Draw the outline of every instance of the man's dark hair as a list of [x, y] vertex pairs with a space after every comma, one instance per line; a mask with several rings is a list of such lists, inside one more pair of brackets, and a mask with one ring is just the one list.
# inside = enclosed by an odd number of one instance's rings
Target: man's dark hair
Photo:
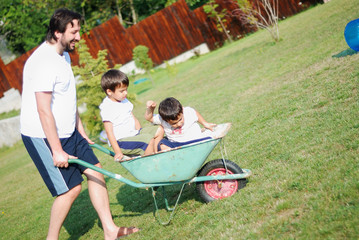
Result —
[[167, 122], [170, 120], [177, 120], [180, 113], [183, 113], [183, 109], [181, 103], [176, 99], [172, 97], [170, 97], [165, 99], [160, 103], [158, 111], [159, 111], [159, 114], [163, 120]]
[[119, 70], [115, 69], [111, 69], [104, 74], [103, 75], [101, 79], [101, 86], [105, 93], [106, 93], [106, 90], [109, 89], [114, 92], [117, 86], [128, 86], [129, 84], [129, 80], [125, 73], [124, 73]]
[[47, 41], [55, 40], [56, 42], [57, 38], [55, 35], [55, 31], [59, 31], [60, 33], [64, 33], [66, 30], [67, 25], [70, 23], [73, 25], [73, 20], [78, 20], [80, 23], [82, 20], [82, 16], [78, 13], [72, 11], [65, 8], [61, 8], [56, 10], [50, 20], [50, 21], [46, 38]]

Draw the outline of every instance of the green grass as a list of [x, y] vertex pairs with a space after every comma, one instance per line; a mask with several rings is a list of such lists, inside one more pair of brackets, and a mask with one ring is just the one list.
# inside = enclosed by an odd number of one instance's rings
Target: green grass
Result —
[[8, 112], [0, 113], [0, 120], [9, 118], [17, 116], [20, 114], [20, 110], [12, 110]]
[[[166, 70], [157, 70], [152, 74], [156, 86], [149, 81], [129, 87], [131, 92], [136, 92], [140, 103], [135, 106], [135, 115], [146, 125], [143, 118], [146, 100], [152, 99], [158, 102], [169, 96], [177, 97], [184, 105], [195, 107], [210, 123], [232, 122], [233, 126], [225, 140], [228, 157], [242, 167], [252, 169], [253, 175], [246, 187], [230, 198], [208, 204], [201, 202], [193, 185], [186, 187], [177, 212], [171, 225], [164, 227], [158, 224], [153, 216], [153, 202], [149, 191], [133, 188], [111, 179], [107, 179], [112, 213], [116, 222], [120, 225], [141, 227], [142, 231], [130, 239], [359, 239], [359, 166], [358, 162], [359, 144], [359, 101], [358, 92], [359, 70], [358, 66], [359, 54], [338, 58], [331, 57], [349, 49], [344, 39], [344, 28], [349, 21], [359, 17], [359, 6], [356, 0], [333, 0], [326, 4], [320, 5], [280, 22], [281, 41], [273, 44], [268, 33], [261, 31], [203, 56], [177, 65], [178, 73], [175, 79], [167, 74]], [[14, 147], [2, 149], [0, 155], [0, 227], [0, 239], [45, 239], [52, 199], [21, 143]], [[82, 194], [75, 202], [61, 232], [60, 239], [102, 239], [102, 232], [99, 222], [88, 197], [87, 187], [84, 182]], [[105, 168], [130, 178], [129, 173], [112, 162], [111, 158], [96, 151]], [[216, 148], [208, 159], [217, 159], [221, 155]], [[167, 214], [161, 206], [161, 216]]]

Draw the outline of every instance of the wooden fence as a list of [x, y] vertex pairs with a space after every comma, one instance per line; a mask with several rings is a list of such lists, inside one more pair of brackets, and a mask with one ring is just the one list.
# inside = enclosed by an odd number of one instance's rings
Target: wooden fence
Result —
[[[98, 51], [104, 49], [108, 49], [108, 57], [109, 67], [113, 67], [116, 64], [125, 64], [132, 61], [132, 52], [135, 47], [139, 45], [146, 45], [149, 49], [149, 54], [155, 65], [161, 64], [165, 61], [173, 58], [203, 43], [207, 43], [210, 51], [220, 46], [225, 42], [226, 38], [225, 34], [218, 31], [214, 19], [208, 17], [202, 7], [196, 9], [191, 11], [184, 0], [180, 0], [174, 4], [141, 21], [137, 24], [126, 29], [120, 24], [117, 17], [114, 17], [108, 21], [93, 29], [89, 33], [82, 36], [85, 40], [87, 45], [92, 56], [96, 57]], [[24, 64], [27, 59], [36, 48], [34, 48], [6, 65], [0, 60], [0, 97], [2, 97], [4, 92], [12, 88], [22, 91], [22, 73]], [[279, 0], [279, 14], [281, 18], [293, 15], [307, 8], [312, 4], [316, 3], [320, 0]], [[235, 39], [243, 37], [247, 33], [252, 31], [250, 26], [242, 24], [236, 17], [227, 16], [227, 26], [231, 36]], [[230, 13], [239, 7], [231, 0], [216, 0], [219, 5], [219, 9], [225, 8]], [[79, 61], [78, 55], [75, 50], [71, 55], [73, 65], [78, 65]]]

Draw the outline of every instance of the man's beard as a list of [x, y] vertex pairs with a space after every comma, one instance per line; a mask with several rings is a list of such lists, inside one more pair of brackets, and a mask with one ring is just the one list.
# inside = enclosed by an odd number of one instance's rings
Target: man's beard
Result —
[[75, 49], [75, 47], [71, 48], [70, 43], [71, 45], [71, 41], [69, 44], [68, 42], [65, 46], [65, 51], [68, 52], [73, 52]]
[[73, 47], [71, 47], [71, 44], [76, 42], [77, 41], [73, 41], [67, 42], [63, 41], [61, 42], [63, 47], [64, 47], [64, 51], [69, 52], [73, 52], [75, 50], [75, 46]]

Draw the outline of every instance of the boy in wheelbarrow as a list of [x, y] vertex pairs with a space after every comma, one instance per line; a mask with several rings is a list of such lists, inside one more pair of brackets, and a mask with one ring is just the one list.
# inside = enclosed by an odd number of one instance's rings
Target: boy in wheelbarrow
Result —
[[155, 128], [142, 129], [140, 123], [133, 113], [132, 114], [133, 105], [127, 98], [127, 89], [129, 85], [129, 78], [122, 72], [115, 69], [111, 69], [104, 74], [101, 79], [101, 86], [107, 96], [103, 100], [100, 106], [100, 113], [104, 126], [109, 144], [111, 145], [115, 153], [114, 160], [119, 162], [126, 155], [146, 155], [154, 152], [154, 138]]
[[[181, 103], [176, 98], [170, 97], [163, 100], [160, 104], [158, 110], [159, 114], [153, 114], [156, 106], [155, 102], [151, 100], [147, 102], [147, 107], [145, 115], [145, 119], [154, 124], [160, 125], [155, 136], [155, 145], [156, 151], [161, 151], [197, 142], [209, 139], [211, 139], [211, 134], [208, 134], [208, 131], [202, 132], [199, 122], [202, 125], [207, 129], [212, 131], [216, 124], [207, 122], [196, 110], [190, 107], [182, 107]], [[165, 134], [167, 138], [163, 138]]]

